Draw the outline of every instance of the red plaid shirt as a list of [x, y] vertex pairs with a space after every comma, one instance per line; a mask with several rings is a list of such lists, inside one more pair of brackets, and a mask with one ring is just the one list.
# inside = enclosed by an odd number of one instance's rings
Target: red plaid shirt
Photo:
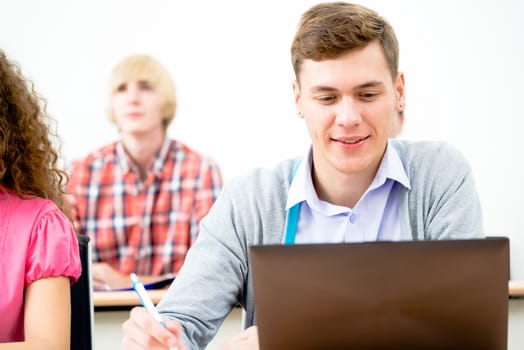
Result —
[[207, 213], [216, 199], [222, 187], [222, 178], [219, 168], [214, 162], [175, 140], [166, 140], [149, 168], [145, 181], [140, 180], [139, 174], [127, 155], [121, 142], [112, 143], [92, 153], [82, 160], [73, 162], [67, 187], [68, 199], [72, 207], [77, 232], [88, 235], [91, 239], [93, 262], [106, 262], [123, 274], [135, 273], [149, 275], [160, 275], [166, 273], [177, 273], [184, 261], [187, 251], [197, 237], [200, 221]]

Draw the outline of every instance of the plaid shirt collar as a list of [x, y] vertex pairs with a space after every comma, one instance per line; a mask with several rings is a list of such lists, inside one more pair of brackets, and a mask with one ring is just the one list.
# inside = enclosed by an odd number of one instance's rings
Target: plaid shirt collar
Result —
[[[151, 164], [148, 165], [148, 173], [154, 174], [156, 176], [160, 175], [166, 163], [171, 144], [175, 140], [171, 140], [166, 137], [160, 149]], [[118, 140], [116, 147], [116, 156], [117, 160], [121, 167], [124, 173], [133, 172], [138, 172], [135, 167], [131, 159], [125, 150], [122, 140]]]

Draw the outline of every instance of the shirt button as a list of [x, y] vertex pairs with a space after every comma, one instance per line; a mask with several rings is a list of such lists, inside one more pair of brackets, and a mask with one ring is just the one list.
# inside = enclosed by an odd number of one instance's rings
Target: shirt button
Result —
[[349, 219], [351, 223], [355, 223], [357, 219], [357, 218], [356, 214], [351, 214], [349, 218]]

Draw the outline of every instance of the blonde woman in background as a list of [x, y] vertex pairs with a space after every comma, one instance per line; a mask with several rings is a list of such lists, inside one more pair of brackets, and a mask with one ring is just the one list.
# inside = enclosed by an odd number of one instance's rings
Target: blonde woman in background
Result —
[[129, 274], [136, 273], [146, 283], [169, 277], [177, 273], [184, 261], [188, 250], [197, 238], [200, 220], [206, 215], [221, 190], [222, 178], [218, 165], [212, 160], [177, 140], [167, 138], [167, 129], [175, 117], [176, 103], [174, 84], [167, 70], [155, 59], [146, 55], [133, 55], [125, 58], [115, 66], [110, 79], [110, 91], [108, 109], [110, 119], [118, 128], [120, 139], [92, 152], [84, 158], [73, 163], [67, 188], [77, 231], [90, 237], [93, 250], [93, 274], [95, 288], [108, 289], [127, 287], [131, 285]]

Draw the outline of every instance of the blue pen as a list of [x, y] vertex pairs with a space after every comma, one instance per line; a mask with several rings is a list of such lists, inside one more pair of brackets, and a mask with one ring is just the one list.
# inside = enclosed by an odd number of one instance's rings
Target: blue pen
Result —
[[166, 327], [166, 325], [160, 316], [144, 287], [144, 286], [136, 274], [132, 273], [130, 275], [133, 285], [133, 287], [139, 298], [142, 304], [146, 309], [153, 317], [156, 320], [163, 326]]

